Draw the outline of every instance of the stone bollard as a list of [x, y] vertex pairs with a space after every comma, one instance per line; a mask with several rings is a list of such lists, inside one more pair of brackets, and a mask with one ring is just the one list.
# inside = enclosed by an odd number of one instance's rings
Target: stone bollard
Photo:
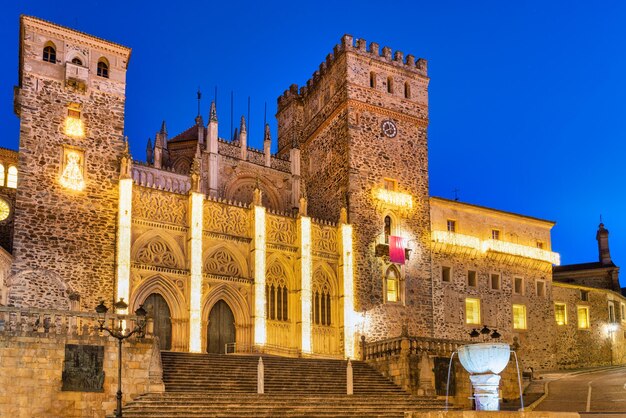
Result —
[[347, 376], [347, 395], [353, 395], [353, 371], [350, 358], [349, 360], [348, 358], [347, 369], [346, 368]]
[[260, 394], [264, 394], [264, 364], [262, 358], [263, 357], [259, 357], [258, 367], [257, 380], [257, 393]]

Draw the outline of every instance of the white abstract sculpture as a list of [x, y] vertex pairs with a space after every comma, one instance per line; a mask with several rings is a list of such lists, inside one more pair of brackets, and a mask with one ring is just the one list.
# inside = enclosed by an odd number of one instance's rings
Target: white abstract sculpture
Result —
[[460, 347], [458, 351], [459, 359], [464, 368], [470, 373], [470, 378], [474, 391], [474, 397], [476, 404], [476, 410], [495, 411], [499, 410], [499, 387], [500, 377], [499, 375], [504, 369], [508, 363], [510, 355], [510, 348], [508, 344], [502, 343], [478, 343], [476, 344], [471, 344]]

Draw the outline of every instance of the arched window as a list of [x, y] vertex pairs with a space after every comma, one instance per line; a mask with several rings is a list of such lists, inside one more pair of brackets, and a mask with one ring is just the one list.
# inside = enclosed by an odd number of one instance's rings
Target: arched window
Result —
[[385, 244], [389, 244], [389, 236], [391, 235], [392, 227], [392, 220], [391, 218], [388, 214], [384, 219], [384, 240]]
[[267, 319], [282, 321], [288, 321], [288, 291], [285, 279], [285, 274], [280, 264], [274, 262], [267, 271], [266, 294], [266, 301]]
[[411, 97], [410, 85], [408, 81], [404, 83], [404, 96], [406, 99], [410, 99]]
[[5, 170], [4, 165], [0, 164], [0, 187], [5, 185]]
[[387, 92], [389, 93], [393, 93], [393, 79], [391, 76], [387, 78]]
[[82, 66], [83, 64], [81, 59], [77, 57], [75, 57], [70, 61], [74, 64], [77, 65]]
[[100, 58], [97, 64], [97, 75], [104, 78], [109, 78], [109, 66], [108, 61], [104, 58]]
[[387, 269], [385, 276], [386, 302], [398, 302], [400, 299], [400, 275], [397, 269], [392, 266]]
[[313, 324], [317, 325], [330, 326], [331, 324], [331, 291], [330, 284], [326, 275], [318, 271], [313, 281], [312, 292], [312, 314]]
[[13, 188], [17, 188], [17, 181], [18, 171], [16, 167], [11, 165], [8, 169], [7, 183], [7, 187]]
[[44, 61], [52, 63], [56, 63], [56, 50], [54, 46], [55, 45], [50, 42], [48, 42], [44, 48], [43, 51], [43, 61]]
[[370, 72], [370, 86], [371, 88], [375, 88], [376, 86], [376, 74], [374, 72]]

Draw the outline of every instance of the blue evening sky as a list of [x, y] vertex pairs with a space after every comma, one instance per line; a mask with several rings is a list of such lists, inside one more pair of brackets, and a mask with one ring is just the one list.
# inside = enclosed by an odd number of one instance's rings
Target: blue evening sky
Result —
[[553, 249], [561, 253], [563, 263], [597, 261], [596, 231], [601, 213], [611, 236], [612, 257], [617, 264], [626, 264], [626, 198], [624, 194], [624, 167], [626, 119], [626, 3], [615, 1], [592, 2], [576, 1], [494, 1], [272, 2], [144, 1], [87, 0], [83, 2], [38, 0], [5, 2], [0, 15], [0, 47], [5, 57], [0, 68], [0, 146], [17, 149], [20, 124], [12, 109], [12, 87], [17, 83], [19, 14], [29, 14], [133, 47], [128, 74], [126, 127], [135, 159], [145, 160], [145, 143], [158, 129], [162, 119], [166, 119], [170, 136], [190, 127], [196, 114], [196, 90], [199, 85], [203, 92], [202, 112], [206, 122], [209, 104], [217, 84], [220, 137], [230, 136], [230, 92], [234, 91], [235, 127], [240, 116], [247, 113], [247, 97], [251, 96], [251, 145], [261, 149], [264, 102], [275, 139], [276, 99], [291, 83], [304, 84], [345, 32], [428, 60], [430, 81], [430, 195], [452, 198], [456, 188], [462, 201], [558, 221], [553, 231]]

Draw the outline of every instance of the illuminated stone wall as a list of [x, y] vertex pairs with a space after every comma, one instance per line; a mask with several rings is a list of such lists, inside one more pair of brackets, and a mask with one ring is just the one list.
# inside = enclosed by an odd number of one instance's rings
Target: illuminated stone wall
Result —
[[[562, 283], [555, 281], [552, 287], [553, 302], [566, 304], [566, 311], [567, 323], [562, 325], [556, 325], [554, 313], [550, 319], [554, 326], [555, 352], [556, 365], [560, 368], [573, 368], [611, 365], [611, 356], [614, 364], [626, 364], [626, 317], [621, 315], [621, 304], [626, 304], [626, 298], [613, 291], [572, 284]], [[576, 310], [579, 306], [588, 307], [590, 324], [589, 329], [580, 329]], [[615, 304], [615, 323], [609, 323], [609, 300]], [[588, 292], [588, 300], [582, 300], [581, 291]]]
[[[442, 239], [435, 241], [436, 235], [433, 231], [433, 300], [435, 322], [439, 325], [435, 329], [435, 337], [456, 340], [469, 340], [468, 334], [474, 328], [480, 329], [484, 324], [502, 334], [502, 341], [510, 343], [518, 342], [520, 346], [518, 351], [524, 367], [543, 368], [553, 368], [555, 363], [554, 326], [552, 306], [551, 263], [503, 252], [483, 251], [482, 245], [472, 249], [473, 241], [466, 239], [467, 243], [458, 241], [453, 245]], [[546, 253], [550, 246], [550, 229], [554, 223], [438, 198], [431, 198], [431, 222], [434, 231], [447, 231], [447, 220], [455, 220], [456, 234], [477, 239], [483, 242], [492, 238], [492, 229], [499, 230], [503, 249], [510, 243], [536, 250], [538, 241], [542, 241]], [[465, 302], [466, 298], [480, 299], [481, 308], [481, 324], [466, 324]], [[512, 304], [526, 305], [526, 329], [513, 329]], [[491, 274], [500, 274], [500, 289], [492, 289]], [[468, 284], [468, 271], [476, 271], [476, 287]], [[514, 278], [520, 278], [524, 281], [520, 293], [514, 291]], [[445, 282], [442, 275], [442, 267], [450, 267], [450, 282]], [[537, 280], [545, 283], [545, 293], [542, 297], [537, 292]], [[514, 252], [519, 248], [513, 247]]]
[[[80, 295], [82, 308], [91, 311], [99, 299], [111, 300], [114, 294], [116, 233], [119, 165], [118, 160], [123, 150], [125, 73], [130, 49], [33, 18], [22, 17], [19, 87], [16, 91], [16, 108], [20, 118], [19, 172], [15, 219], [14, 252], [15, 261], [9, 283], [9, 303], [19, 306], [33, 306], [55, 308], [69, 308], [68, 294], [74, 292]], [[85, 154], [81, 167], [84, 171], [85, 189], [78, 191], [63, 188], [59, 183], [64, 146], [79, 150]], [[84, 137], [70, 136], [63, 129], [70, 110], [79, 108], [85, 131]], [[56, 46], [56, 64], [42, 61], [43, 48], [48, 41]], [[96, 77], [96, 66], [100, 57], [106, 57], [110, 64], [109, 78]], [[88, 68], [66, 62], [77, 57], [81, 59]]]
[[[293, 87], [278, 99], [279, 146], [286, 147], [289, 135], [301, 133], [302, 167], [311, 214], [322, 219], [336, 219], [342, 206], [348, 208], [348, 221], [354, 226], [355, 308], [358, 313], [367, 310], [367, 337], [373, 339], [381, 339], [399, 335], [404, 324], [412, 334], [430, 335], [432, 331], [432, 314], [430, 278], [427, 137], [427, 80], [424, 60], [417, 65], [413, 56], [404, 57], [399, 51], [393, 58], [390, 50], [378, 51], [378, 45], [372, 44], [367, 51], [363, 40], [354, 45], [352, 37], [345, 36], [315, 74], [300, 91]], [[384, 298], [383, 274], [390, 265], [387, 258], [375, 256], [375, 245], [381, 243], [383, 232], [383, 220], [387, 214], [394, 218], [394, 234], [406, 237], [413, 249], [410, 261], [403, 267], [397, 266], [401, 273], [399, 302], [386, 303]], [[410, 194], [414, 204], [411, 210], [390, 205], [374, 198], [374, 190], [383, 186], [384, 177], [397, 180], [398, 191]], [[380, 124], [387, 120], [393, 120], [399, 130], [395, 138], [384, 137]], [[410, 83], [411, 93], [409, 99], [404, 97], [404, 82]], [[376, 87], [370, 87], [370, 75], [376, 73]], [[388, 77], [393, 78], [394, 88], [387, 90]]]

